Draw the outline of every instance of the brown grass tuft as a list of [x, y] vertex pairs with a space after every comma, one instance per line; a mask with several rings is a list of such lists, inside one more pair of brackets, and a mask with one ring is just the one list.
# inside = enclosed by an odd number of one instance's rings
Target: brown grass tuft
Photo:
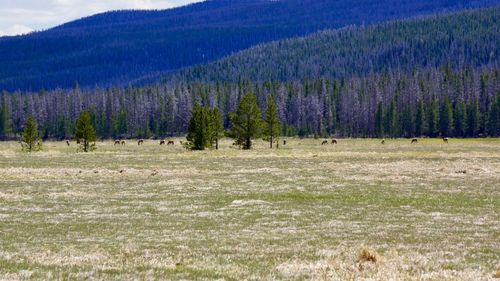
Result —
[[380, 257], [378, 253], [375, 250], [365, 247], [361, 249], [361, 250], [358, 257], [358, 262], [369, 262], [376, 263], [380, 261]]
[[500, 278], [500, 270], [498, 270], [494, 273], [493, 274], [493, 278], [498, 279]]

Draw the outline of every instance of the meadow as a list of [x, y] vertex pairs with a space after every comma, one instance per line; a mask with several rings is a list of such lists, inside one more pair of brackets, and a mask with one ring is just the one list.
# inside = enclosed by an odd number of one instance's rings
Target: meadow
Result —
[[159, 146], [157, 141], [147, 140], [142, 147], [130, 140], [125, 146], [114, 146], [112, 142], [98, 142], [96, 152], [76, 154], [76, 143], [69, 147], [63, 142], [45, 142], [43, 152], [22, 153], [17, 142], [0, 142], [0, 280], [493, 280], [500, 277], [500, 139], [450, 140], [449, 145], [438, 139], [423, 139], [412, 145], [405, 139], [380, 141], [368, 139], [339, 140], [338, 145], [320, 145], [321, 140], [288, 138], [286, 146], [271, 150], [260, 140], [252, 151], [243, 151], [231, 146], [231, 140], [224, 140], [220, 150], [193, 152], [183, 149], [176, 138], [176, 146]]

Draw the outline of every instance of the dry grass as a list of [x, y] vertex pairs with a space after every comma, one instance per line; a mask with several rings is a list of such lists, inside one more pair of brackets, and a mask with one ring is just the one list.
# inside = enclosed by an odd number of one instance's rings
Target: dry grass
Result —
[[490, 280], [497, 278], [500, 262], [500, 140], [453, 140], [447, 145], [440, 140], [425, 139], [413, 146], [406, 140], [387, 140], [384, 146], [377, 140], [340, 140], [337, 146], [322, 146], [315, 140], [288, 139], [287, 145], [271, 151], [260, 141], [252, 151], [241, 151], [230, 146], [230, 141], [223, 142], [221, 151], [187, 152], [179, 146], [161, 147], [156, 142], [148, 141], [140, 147], [130, 142], [124, 147], [108, 142], [98, 143], [98, 151], [88, 154], [75, 154], [76, 146], [67, 147], [65, 143], [45, 143], [43, 152], [32, 154], [21, 153], [16, 142], [0, 143], [0, 280], [269, 280]]

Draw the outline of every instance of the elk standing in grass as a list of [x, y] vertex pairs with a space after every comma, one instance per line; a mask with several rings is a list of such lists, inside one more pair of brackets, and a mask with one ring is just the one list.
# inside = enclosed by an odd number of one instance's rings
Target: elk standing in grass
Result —
[[121, 141], [119, 140], [115, 140], [114, 143], [115, 147], [117, 145], [120, 145]]
[[70, 142], [71, 141], [67, 140], [65, 141], [68, 147], [70, 146]]
[[144, 142], [144, 140], [143, 139], [139, 139], [138, 142], [138, 146], [142, 145]]
[[123, 146], [126, 144], [125, 140], [122, 140], [121, 143], [122, 147]]
[[331, 144], [338, 144], [338, 141], [336, 139], [332, 139]]
[[167, 142], [167, 145], [174, 145], [174, 141], [170, 140]]
[[385, 144], [385, 139], [382, 139], [381, 144]]
[[160, 146], [165, 145], [166, 141], [165, 143], [165, 140], [161, 140], [160, 142]]
[[449, 143], [449, 138], [445, 137], [443, 137], [443, 140], [445, 143]]
[[329, 143], [327, 142], [329, 141], [325, 140], [320, 144], [322, 145], [326, 145]]
[[411, 144], [418, 143], [418, 139], [414, 138], [413, 140], [412, 138]]

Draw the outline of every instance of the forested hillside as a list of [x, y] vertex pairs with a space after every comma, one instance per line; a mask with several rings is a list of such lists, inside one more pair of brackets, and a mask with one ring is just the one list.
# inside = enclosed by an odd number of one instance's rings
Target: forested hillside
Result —
[[438, 67], [449, 64], [454, 68], [460, 68], [464, 66], [476, 67], [489, 64], [496, 65], [500, 62], [500, 8], [492, 8], [449, 15], [394, 22], [365, 27], [353, 27], [320, 32], [306, 37], [284, 40], [257, 46], [228, 57], [216, 62], [189, 68], [167, 78], [166, 81], [200, 81], [204, 82], [219, 81], [236, 82], [242, 78], [254, 81], [276, 80], [283, 81], [301, 80], [305, 78], [317, 78], [338, 79], [343, 77], [362, 76], [372, 73], [382, 73], [390, 71], [408, 72], [417, 69]]
[[[462, 0], [458, 1], [440, 0], [407, 1], [385, 0], [364, 0], [360, 1], [340, 0], [335, 1], [325, 0], [286, 0], [278, 1], [256, 0], [213, 0], [180, 8], [162, 11], [125, 11], [105, 13], [73, 22], [45, 31], [22, 36], [0, 38], [0, 90], [27, 90], [36, 91], [41, 89], [68, 88], [78, 83], [84, 88], [99, 86], [123, 86], [145, 77], [155, 77], [161, 72], [166, 72], [193, 65], [208, 62], [263, 42], [303, 35], [323, 29], [341, 27], [353, 24], [370, 24], [382, 21], [419, 15], [446, 12], [460, 9], [490, 6], [499, 4], [500, 0]], [[290, 66], [295, 68], [295, 63], [290, 60]], [[301, 71], [295, 71], [300, 77]]]

